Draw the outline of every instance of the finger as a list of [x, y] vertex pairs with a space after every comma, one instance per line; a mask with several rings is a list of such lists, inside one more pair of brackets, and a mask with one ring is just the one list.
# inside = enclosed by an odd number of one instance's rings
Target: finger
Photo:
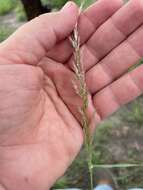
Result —
[[[129, 68], [138, 62], [143, 56], [143, 49], [142, 45], [143, 33], [143, 26], [142, 26], [125, 41], [119, 46], [116, 48], [107, 56], [100, 62], [87, 72], [86, 76], [87, 84], [91, 93], [94, 93], [100, 90], [109, 84], [129, 70]], [[93, 80], [94, 82], [94, 83], [92, 82]]]
[[142, 65], [137, 68], [129, 73], [123, 76], [119, 79], [113, 83], [97, 93], [93, 98], [94, 104], [97, 111], [101, 118], [103, 119], [107, 117], [117, 110], [121, 106], [129, 102], [134, 99], [138, 96], [142, 94], [143, 90], [143, 65]]
[[[83, 13], [81, 15], [79, 19], [79, 31], [81, 39], [81, 44], [85, 43], [96, 30], [96, 29], [110, 17], [123, 5], [123, 1], [121, 0], [110, 0], [110, 3], [107, 3], [107, 0], [100, 0], [90, 7]], [[48, 57], [53, 59], [56, 61], [61, 62], [65, 62], [68, 60], [72, 53], [72, 49], [71, 44], [67, 38], [65, 41], [61, 42], [54, 47], [49, 53], [48, 51]]]
[[134, 31], [143, 23], [143, 1], [141, 0], [130, 0], [127, 4], [120, 9], [109, 19], [101, 26], [98, 29], [88, 41], [82, 48], [81, 50], [83, 57], [83, 63], [85, 70], [89, 70], [91, 68], [104, 57], [112, 50], [116, 47], [122, 42]]
[[65, 39], [72, 31], [74, 27], [77, 20], [78, 15], [78, 11], [77, 6], [72, 2], [70, 2], [65, 5], [62, 10], [56, 13], [46, 14], [40, 16], [34, 19], [23, 26], [7, 40], [2, 44], [1, 52], [4, 53], [4, 52], [13, 58], [11, 59], [15, 60], [17, 62], [23, 62], [23, 60], [29, 64], [34, 64], [42, 58], [46, 53], [48, 51], [57, 43], [61, 40]]

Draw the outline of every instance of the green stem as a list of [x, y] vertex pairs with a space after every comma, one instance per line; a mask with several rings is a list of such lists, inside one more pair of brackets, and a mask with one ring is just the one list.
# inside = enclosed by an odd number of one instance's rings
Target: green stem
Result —
[[92, 148], [93, 150], [92, 143], [92, 138], [89, 132], [89, 128], [86, 128], [90, 126], [87, 125], [86, 127], [84, 126], [85, 141], [85, 146], [87, 158], [87, 163], [89, 172], [90, 182], [90, 190], [93, 190], [93, 165], [92, 161], [93, 157], [92, 150], [93, 152]]
[[110, 164], [112, 165], [108, 164], [101, 164], [97, 165], [99, 164], [95, 165], [92, 165], [92, 168], [124, 168], [137, 167], [143, 167], [143, 163], [141, 164], [132, 164], [126, 163], [122, 164], [123, 163], [119, 164]]
[[[93, 190], [93, 172], [92, 161], [92, 157], [91, 157], [88, 162], [88, 166], [90, 177], [90, 190]], [[90, 154], [92, 154], [91, 152]]]

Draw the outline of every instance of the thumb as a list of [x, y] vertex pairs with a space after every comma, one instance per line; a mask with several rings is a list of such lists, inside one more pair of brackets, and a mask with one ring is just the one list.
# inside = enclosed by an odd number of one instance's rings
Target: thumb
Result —
[[21, 63], [22, 61], [32, 65], [39, 61], [55, 44], [69, 36], [70, 34], [74, 28], [78, 15], [78, 9], [74, 2], [68, 2], [62, 9], [61, 11], [54, 13], [50, 13], [44, 14], [32, 20], [24, 25], [20, 28], [11, 36], [5, 41], [1, 44], [0, 51], [0, 53], [12, 56], [12, 60], [16, 62]]

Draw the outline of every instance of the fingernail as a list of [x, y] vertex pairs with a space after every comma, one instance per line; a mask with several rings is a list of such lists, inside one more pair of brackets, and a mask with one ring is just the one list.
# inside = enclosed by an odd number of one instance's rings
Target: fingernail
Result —
[[61, 10], [64, 11], [70, 8], [75, 5], [75, 3], [71, 1], [67, 2]]

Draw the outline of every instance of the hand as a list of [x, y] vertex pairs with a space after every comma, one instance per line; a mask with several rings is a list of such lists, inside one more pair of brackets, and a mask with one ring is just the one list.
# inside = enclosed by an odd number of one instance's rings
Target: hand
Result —
[[[21, 189], [22, 190], [45, 190], [51, 187], [58, 177], [62, 175], [78, 153], [83, 142], [83, 136], [79, 121], [79, 116], [77, 108], [80, 103], [80, 99], [74, 92], [72, 82], [74, 75], [71, 68], [72, 58], [72, 49], [68, 38], [74, 27], [78, 16], [78, 11], [76, 6], [70, 2], [59, 13], [46, 14], [39, 17], [26, 24], [22, 27], [6, 41], [1, 44], [0, 49], [0, 122], [0, 183], [4, 189], [13, 190]], [[83, 62], [86, 72], [86, 78], [91, 98], [89, 113], [91, 117], [95, 106], [97, 111], [96, 118], [96, 122], [98, 122], [111, 114], [122, 105], [130, 101], [142, 93], [143, 88], [142, 65], [129, 73], [125, 74], [130, 66], [134, 64], [139, 60], [143, 53], [143, 49], [141, 45], [141, 41], [143, 33], [142, 27], [138, 28], [143, 22], [143, 4], [141, 0], [132, 0], [121, 9], [119, 9], [122, 5], [122, 0], [110, 0], [109, 4], [104, 0], [100, 0], [82, 14], [79, 23], [79, 27], [82, 45]]]

